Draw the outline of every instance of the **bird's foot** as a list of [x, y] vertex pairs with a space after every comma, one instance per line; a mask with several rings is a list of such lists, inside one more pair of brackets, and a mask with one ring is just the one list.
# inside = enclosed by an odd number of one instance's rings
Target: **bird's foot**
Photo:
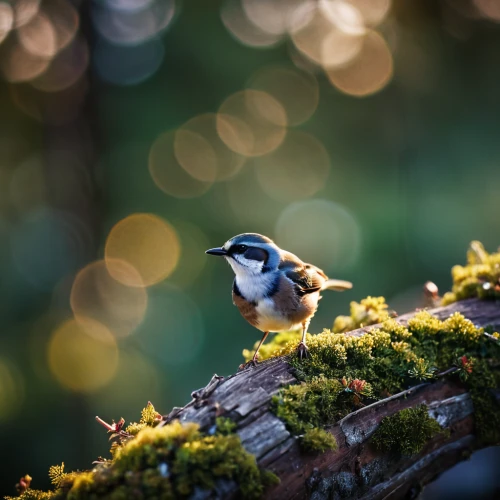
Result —
[[299, 359], [301, 360], [305, 359], [309, 357], [309, 351], [305, 343], [304, 342], [300, 342], [297, 348], [297, 354]]
[[247, 369], [251, 367], [256, 367], [258, 363], [257, 358], [258, 357], [254, 357], [253, 359], [245, 363], [239, 365], [239, 367], [238, 371], [241, 371]]

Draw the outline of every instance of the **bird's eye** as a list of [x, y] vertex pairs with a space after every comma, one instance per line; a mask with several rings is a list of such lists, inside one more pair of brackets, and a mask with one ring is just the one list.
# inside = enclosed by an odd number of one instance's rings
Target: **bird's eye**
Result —
[[248, 246], [246, 245], [240, 244], [242, 245], [238, 245], [234, 248], [234, 252], [237, 253], [244, 253], [248, 248]]

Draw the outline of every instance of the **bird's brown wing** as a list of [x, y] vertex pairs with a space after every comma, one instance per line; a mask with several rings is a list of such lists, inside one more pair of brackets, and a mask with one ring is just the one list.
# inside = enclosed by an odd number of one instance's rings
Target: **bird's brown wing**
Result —
[[292, 282], [296, 285], [299, 295], [303, 295], [316, 292], [322, 289], [323, 284], [327, 278], [323, 271], [310, 264], [305, 264], [301, 261], [298, 261], [291, 257], [296, 257], [291, 254], [292, 256], [282, 260], [279, 267]]

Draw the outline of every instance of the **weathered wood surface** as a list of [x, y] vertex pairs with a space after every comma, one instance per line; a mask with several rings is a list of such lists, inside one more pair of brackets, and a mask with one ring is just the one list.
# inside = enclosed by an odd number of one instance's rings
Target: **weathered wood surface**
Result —
[[[470, 397], [458, 381], [446, 380], [421, 384], [356, 411], [330, 427], [329, 431], [336, 437], [339, 446], [338, 451], [307, 455], [300, 451], [296, 438], [290, 435], [283, 423], [268, 410], [271, 398], [282, 386], [296, 382], [285, 357], [262, 362], [257, 367], [244, 370], [226, 378], [214, 378], [207, 387], [193, 393], [193, 401], [182, 409], [174, 409], [166, 418], [166, 422], [176, 418], [183, 422], [191, 421], [199, 423], [204, 430], [213, 426], [215, 417], [224, 414], [239, 423], [237, 431], [246, 449], [257, 457], [258, 464], [275, 472], [281, 478], [281, 484], [266, 492], [267, 499], [301, 499], [360, 498], [372, 500], [410, 498], [418, 493], [416, 486], [428, 483], [439, 474], [467, 456], [479, 446], [474, 435], [473, 408]], [[418, 455], [407, 457], [381, 454], [371, 447], [368, 440], [383, 418], [398, 411], [424, 402], [433, 417], [451, 432], [447, 438], [444, 433], [437, 436]], [[478, 326], [492, 325], [500, 329], [500, 303], [471, 299], [447, 306], [429, 310], [442, 320], [458, 310]], [[221, 484], [218, 498], [234, 498], [235, 484]], [[396, 320], [404, 324], [415, 312], [397, 317]], [[348, 333], [348, 335], [363, 335], [371, 326]]]

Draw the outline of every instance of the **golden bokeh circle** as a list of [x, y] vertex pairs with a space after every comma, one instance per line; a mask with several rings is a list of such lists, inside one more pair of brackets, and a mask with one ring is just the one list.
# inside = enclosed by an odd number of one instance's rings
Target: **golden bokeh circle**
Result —
[[251, 21], [244, 10], [239, 0], [227, 0], [222, 6], [220, 14], [222, 22], [230, 34], [241, 43], [247, 46], [258, 48], [266, 48], [278, 44], [282, 38], [280, 35], [272, 34], [262, 29]]
[[[144, 213], [135, 213], [121, 220], [112, 228], [107, 238], [105, 246], [105, 259], [108, 270], [112, 277], [125, 285], [135, 287], [150, 286], [163, 280], [171, 274], [177, 265], [180, 254], [180, 246], [179, 239], [175, 230], [169, 223], [156, 215]], [[124, 272], [122, 265], [116, 265], [116, 260], [129, 262], [138, 272], [140, 279]]]
[[381, 23], [386, 18], [391, 6], [392, 0], [349, 0], [349, 3], [358, 9], [365, 23], [370, 26], [375, 26]]
[[322, 65], [323, 51], [323, 44], [325, 39], [332, 31], [336, 29], [335, 27], [320, 8], [318, 4], [311, 2], [305, 2], [302, 6], [297, 9], [292, 18], [290, 27], [291, 33], [290, 32], [291, 39], [296, 49], [310, 60], [319, 65]]
[[287, 201], [312, 196], [324, 186], [330, 170], [330, 160], [329, 155], [322, 143], [314, 136], [303, 131], [291, 130], [282, 145], [270, 154], [255, 160], [257, 178], [263, 190], [272, 198], [282, 201]]
[[181, 128], [175, 132], [174, 147], [174, 154], [179, 163], [190, 176], [200, 181], [211, 183], [215, 181], [217, 174], [217, 158], [214, 150], [210, 143], [201, 135], [195, 132]]
[[287, 119], [286, 112], [282, 104], [268, 93], [259, 90], [247, 89], [231, 95], [220, 106], [216, 122], [218, 134], [224, 143], [232, 150], [242, 155], [251, 157], [264, 155], [276, 149], [283, 141], [286, 135]]
[[382, 89], [388, 84], [392, 77], [393, 73], [393, 60], [392, 55], [386, 42], [380, 34], [374, 31], [370, 31], [363, 39], [363, 45], [359, 54], [348, 64], [339, 68], [327, 70], [326, 73], [331, 83], [338, 89], [347, 94], [360, 97], [370, 95]]
[[48, 361], [51, 372], [61, 385], [78, 392], [92, 392], [106, 385], [114, 376], [118, 366], [119, 355], [117, 345], [113, 336], [105, 326], [89, 318], [85, 322], [71, 319], [62, 324], [53, 333], [49, 343], [48, 352]]
[[211, 186], [212, 182], [204, 182], [194, 178], [187, 172], [179, 162], [175, 153], [175, 132], [171, 131], [162, 134], [155, 140], [150, 149], [148, 161], [148, 166], [150, 174], [155, 184], [164, 192], [172, 196], [179, 198], [192, 198], [203, 195]]
[[[127, 286], [122, 282], [142, 283], [142, 279], [139, 273], [132, 265], [125, 261], [117, 259], [108, 259], [107, 263], [103, 260], [92, 262], [79, 271], [74, 280], [70, 295], [70, 304], [76, 319], [84, 322], [89, 318], [97, 321], [107, 327], [111, 333], [117, 337], [124, 337], [133, 332], [143, 319], [146, 312], [148, 299], [145, 288], [138, 286]], [[112, 277], [108, 270], [108, 265], [114, 270], [115, 274], [120, 273], [120, 282]]]
[[252, 76], [248, 84], [249, 88], [266, 92], [278, 101], [284, 107], [289, 125], [292, 126], [298, 125], [308, 120], [317, 108], [319, 100], [319, 88], [315, 76], [310, 73], [290, 67], [280, 66], [270, 66], [259, 70]]
[[[186, 122], [181, 126], [176, 134], [174, 145], [177, 146], [178, 134], [185, 131], [196, 134], [207, 141], [210, 146], [208, 163], [212, 164], [212, 151], [215, 155], [215, 181], [222, 181], [232, 177], [239, 172], [246, 159], [245, 156], [241, 155], [230, 149], [226, 145], [221, 139], [217, 131], [217, 115], [214, 113], [205, 113], [194, 117]], [[199, 150], [191, 153], [203, 161], [204, 159]], [[178, 152], [176, 147], [175, 152], [179, 163], [183, 164], [182, 157]], [[183, 140], [189, 144], [189, 136], [185, 136]], [[183, 165], [186, 170], [189, 170]]]

